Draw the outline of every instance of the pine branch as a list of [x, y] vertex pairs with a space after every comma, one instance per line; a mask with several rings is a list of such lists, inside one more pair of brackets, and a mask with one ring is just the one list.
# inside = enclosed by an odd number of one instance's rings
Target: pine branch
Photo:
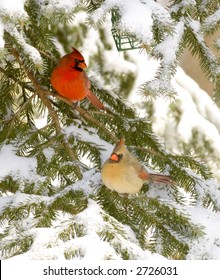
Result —
[[0, 71], [8, 78], [13, 80], [13, 81], [21, 86], [21, 88], [24, 88], [31, 92], [34, 92], [34, 89], [26, 83], [21, 80], [17, 78], [8, 71], [7, 71], [0, 66]]
[[[74, 104], [73, 103], [72, 101], [54, 92], [48, 90], [44, 90], [44, 93], [47, 95], [53, 96], [58, 99], [62, 101], [68, 105], [73, 109], [79, 113], [82, 118], [84, 118], [89, 121], [94, 125], [95, 125], [101, 129], [106, 135], [108, 135], [111, 140], [116, 143], [118, 140], [114, 133], [108, 130], [101, 122], [96, 119], [88, 112], [84, 109]], [[89, 111], [91, 112], [91, 113], [108, 116], [106, 113], [94, 111], [94, 112]], [[107, 112], [111, 112], [109, 114], [109, 116], [112, 116], [113, 113], [111, 111], [107, 110]]]
[[24, 235], [17, 236], [17, 238], [12, 238], [8, 240], [7, 239], [2, 241], [0, 243], [0, 247], [1, 249], [0, 254], [0, 258], [3, 259], [7, 259], [14, 256], [21, 254], [28, 251], [33, 243], [34, 239], [32, 235], [22, 234]]
[[14, 113], [13, 117], [14, 121], [10, 124], [13, 125], [14, 125], [15, 119], [18, 118], [19, 118], [19, 117], [24, 110], [34, 98], [37, 94], [36, 92], [33, 94], [25, 100], [25, 101], [20, 107], [19, 105], [19, 109]]

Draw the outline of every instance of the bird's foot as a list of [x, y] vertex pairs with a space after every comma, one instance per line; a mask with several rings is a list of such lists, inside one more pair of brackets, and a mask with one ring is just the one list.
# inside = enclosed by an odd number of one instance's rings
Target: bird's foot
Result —
[[75, 109], [78, 105], [78, 100], [77, 102], [73, 102], [72, 104], [72, 108]]

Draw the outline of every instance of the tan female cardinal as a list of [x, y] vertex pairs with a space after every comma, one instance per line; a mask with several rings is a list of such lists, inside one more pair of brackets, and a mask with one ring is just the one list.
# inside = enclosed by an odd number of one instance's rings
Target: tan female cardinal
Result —
[[98, 99], [90, 90], [90, 82], [84, 70], [87, 67], [84, 58], [80, 52], [73, 47], [73, 51], [69, 54], [63, 56], [57, 66], [53, 71], [51, 77], [51, 84], [54, 89], [62, 96], [67, 98], [74, 102], [86, 98], [96, 107], [99, 109], [104, 109], [104, 106]]
[[127, 150], [124, 143], [123, 137], [116, 145], [111, 154], [110, 157], [104, 164], [101, 171], [102, 179], [106, 187], [117, 192], [121, 194], [133, 194], [138, 192], [142, 187], [145, 182], [161, 183], [168, 184], [172, 184], [171, 177], [164, 175], [154, 174], [148, 173], [135, 157]]

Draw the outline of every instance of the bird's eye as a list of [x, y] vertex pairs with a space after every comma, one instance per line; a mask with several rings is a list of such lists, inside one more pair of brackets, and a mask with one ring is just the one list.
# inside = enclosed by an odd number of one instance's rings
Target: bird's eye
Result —
[[123, 154], [118, 154], [119, 160], [123, 157]]
[[84, 62], [84, 60], [81, 60], [75, 59], [76, 64], [78, 64]]

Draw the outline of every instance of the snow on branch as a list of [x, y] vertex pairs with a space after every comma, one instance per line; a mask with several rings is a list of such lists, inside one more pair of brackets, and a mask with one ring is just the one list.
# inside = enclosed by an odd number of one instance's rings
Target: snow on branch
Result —
[[206, 19], [203, 25], [204, 30], [209, 33], [214, 30], [215, 30], [216, 26], [220, 24], [220, 9], [218, 10], [213, 14], [206, 18]]

